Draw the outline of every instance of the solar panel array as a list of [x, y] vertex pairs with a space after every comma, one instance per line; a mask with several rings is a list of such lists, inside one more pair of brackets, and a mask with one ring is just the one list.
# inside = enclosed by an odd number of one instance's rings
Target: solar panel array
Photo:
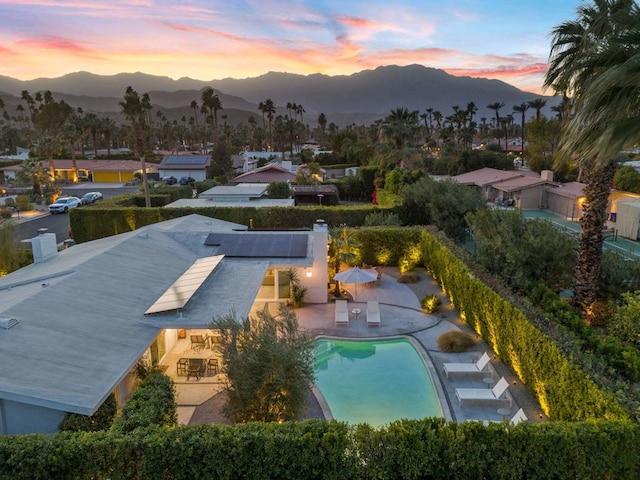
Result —
[[219, 246], [218, 253], [230, 257], [270, 257], [293, 258], [302, 258], [307, 256], [307, 246], [308, 234], [277, 233], [238, 232], [240, 233], [210, 233], [205, 241], [205, 245], [212, 246]]
[[220, 263], [223, 257], [221, 254], [216, 256], [201, 258], [196, 260], [165, 292], [152, 306], [147, 309], [145, 315], [183, 308], [193, 295]]
[[165, 158], [164, 163], [166, 165], [205, 165], [209, 157], [205, 155], [170, 155]]

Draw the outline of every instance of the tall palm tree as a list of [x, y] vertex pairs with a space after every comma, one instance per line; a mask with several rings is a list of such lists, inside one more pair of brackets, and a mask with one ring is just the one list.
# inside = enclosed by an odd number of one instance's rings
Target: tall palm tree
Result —
[[493, 103], [486, 106], [488, 107], [485, 107], [495, 111], [496, 128], [499, 128], [500, 124], [500, 119], [499, 110], [505, 106], [504, 102], [495, 102]]
[[409, 111], [405, 106], [394, 110], [385, 118], [380, 127], [380, 135], [390, 141], [397, 150], [403, 150], [408, 142], [414, 139], [417, 133], [419, 122], [418, 111]]
[[220, 100], [218, 96], [215, 92], [212, 87], [206, 87], [201, 94], [201, 102], [203, 109], [209, 112], [209, 117], [211, 121], [212, 131], [212, 141], [215, 142], [215, 137], [217, 129], [217, 112], [223, 108]]
[[145, 138], [149, 125], [148, 116], [151, 106], [149, 95], [146, 93], [141, 96], [130, 86], [128, 86], [123, 101], [119, 102], [122, 112], [131, 125], [135, 142], [135, 147], [136, 153], [141, 162], [142, 176], [145, 199], [145, 204], [147, 208], [151, 207], [150, 195], [145, 160]]
[[578, 255], [573, 280], [573, 304], [583, 308], [588, 321], [593, 313], [592, 308], [598, 297], [598, 281], [600, 276], [603, 239], [611, 183], [616, 170], [615, 157], [622, 147], [640, 138], [639, 118], [640, 106], [640, 9], [634, 0], [597, 0], [589, 4], [582, 4], [577, 10], [577, 18], [554, 27], [549, 69], [545, 78], [545, 86], [572, 99], [573, 115], [564, 121], [560, 150], [565, 158], [574, 158], [580, 165], [586, 199], [581, 222], [582, 227], [578, 247]]
[[530, 105], [526, 102], [522, 102], [521, 104], [513, 106], [513, 111], [521, 114], [521, 154], [524, 159], [525, 147], [525, 112], [529, 109]]
[[322, 136], [321, 140], [324, 141], [325, 132], [327, 123], [327, 119], [324, 113], [320, 113], [318, 117], [318, 123], [320, 127], [321, 135]]
[[268, 121], [269, 129], [269, 143], [272, 147], [273, 143], [272, 128], [272, 123], [274, 119], [276, 111], [276, 106], [272, 99], [269, 98], [262, 102], [261, 101], [262, 107], [263, 117], [265, 114]]
[[537, 98], [537, 99], [527, 102], [528, 106], [535, 110], [536, 112], [536, 120], [540, 119], [541, 114], [541, 110], [546, 106], [547, 102], [547, 100], [541, 98]]

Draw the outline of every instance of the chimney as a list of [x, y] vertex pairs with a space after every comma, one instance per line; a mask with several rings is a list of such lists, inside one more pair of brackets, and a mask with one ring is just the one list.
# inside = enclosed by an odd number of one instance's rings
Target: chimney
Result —
[[45, 233], [48, 229], [39, 229], [39, 235], [31, 239], [32, 251], [33, 251], [34, 263], [37, 263], [45, 261], [57, 255], [58, 251], [56, 237], [55, 233]]
[[552, 182], [553, 180], [554, 175], [553, 171], [549, 170], [542, 170], [540, 176], [541, 174], [541, 180], [546, 181]]

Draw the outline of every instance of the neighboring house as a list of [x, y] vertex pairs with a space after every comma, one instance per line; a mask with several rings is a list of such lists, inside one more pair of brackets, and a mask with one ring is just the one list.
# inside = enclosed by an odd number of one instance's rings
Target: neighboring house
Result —
[[213, 206], [226, 207], [269, 207], [276, 206], [287, 207], [295, 205], [294, 199], [276, 199], [268, 198], [267, 193], [268, 184], [239, 184], [235, 186], [217, 186], [203, 192], [199, 195], [197, 199], [179, 199], [166, 206], [169, 208], [188, 207], [209, 207]]
[[[160, 362], [176, 343], [181, 329], [209, 329], [212, 318], [234, 311], [239, 318], [247, 317], [255, 302], [285, 301], [290, 289], [273, 287], [288, 285], [283, 271], [290, 268], [305, 269], [299, 280], [309, 289], [305, 300], [311, 303], [327, 303], [327, 226], [319, 221], [311, 231], [268, 232], [250, 231], [244, 226], [198, 215], [191, 215], [142, 227], [137, 230], [77, 245], [58, 253], [55, 234], [44, 233], [32, 239], [35, 262], [0, 279], [0, 364], [4, 366], [0, 375], [0, 434], [54, 433], [65, 412], [91, 415], [114, 391], [121, 405], [134, 389], [134, 367], [140, 358]], [[278, 246], [283, 244], [291, 246], [283, 250]], [[182, 294], [176, 299], [175, 290]]]
[[198, 181], [202, 181], [206, 179], [207, 175], [207, 169], [211, 162], [211, 156], [207, 155], [166, 155], [158, 166], [158, 170], [160, 178], [167, 176], [173, 176], [178, 179], [182, 177], [191, 177]]
[[338, 188], [334, 185], [292, 185], [291, 188], [293, 192], [296, 205], [339, 205], [339, 201]]
[[484, 168], [452, 177], [453, 182], [470, 186], [479, 190], [483, 199], [487, 202], [518, 207], [522, 209], [536, 209], [541, 208], [545, 187], [558, 185], [553, 180], [553, 171], [543, 171], [540, 175], [530, 171], [506, 171], [490, 168]]
[[544, 194], [541, 209], [548, 210], [555, 214], [566, 218], [573, 221], [577, 221], [582, 217], [583, 211], [582, 206], [585, 200], [584, 190], [585, 184], [578, 182], [568, 182], [552, 187], [546, 187]]
[[[140, 175], [142, 170], [140, 161], [130, 160], [96, 160], [78, 159], [76, 162], [79, 177], [84, 178], [94, 182], [115, 183], [123, 183], [132, 180], [136, 174]], [[55, 179], [69, 180], [73, 181], [77, 180], [73, 166], [73, 161], [69, 159], [54, 159]], [[22, 168], [22, 164], [1, 169], [5, 175], [15, 180], [15, 174]], [[147, 173], [152, 173], [157, 172], [155, 164], [146, 163]], [[49, 161], [41, 161], [44, 168], [47, 172], [49, 168]]]
[[296, 176], [297, 175], [278, 163], [271, 163], [264, 166], [238, 176], [234, 180], [235, 183], [261, 183], [284, 182], [294, 183]]

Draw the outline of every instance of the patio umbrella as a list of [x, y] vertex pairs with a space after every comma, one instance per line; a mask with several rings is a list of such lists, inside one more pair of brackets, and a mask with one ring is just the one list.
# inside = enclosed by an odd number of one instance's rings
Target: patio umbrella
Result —
[[354, 301], [356, 300], [357, 294], [357, 285], [371, 282], [375, 282], [377, 279], [377, 272], [373, 271], [365, 270], [356, 267], [337, 273], [334, 277], [334, 279], [340, 282], [345, 283], [351, 283], [355, 285], [355, 290]]

